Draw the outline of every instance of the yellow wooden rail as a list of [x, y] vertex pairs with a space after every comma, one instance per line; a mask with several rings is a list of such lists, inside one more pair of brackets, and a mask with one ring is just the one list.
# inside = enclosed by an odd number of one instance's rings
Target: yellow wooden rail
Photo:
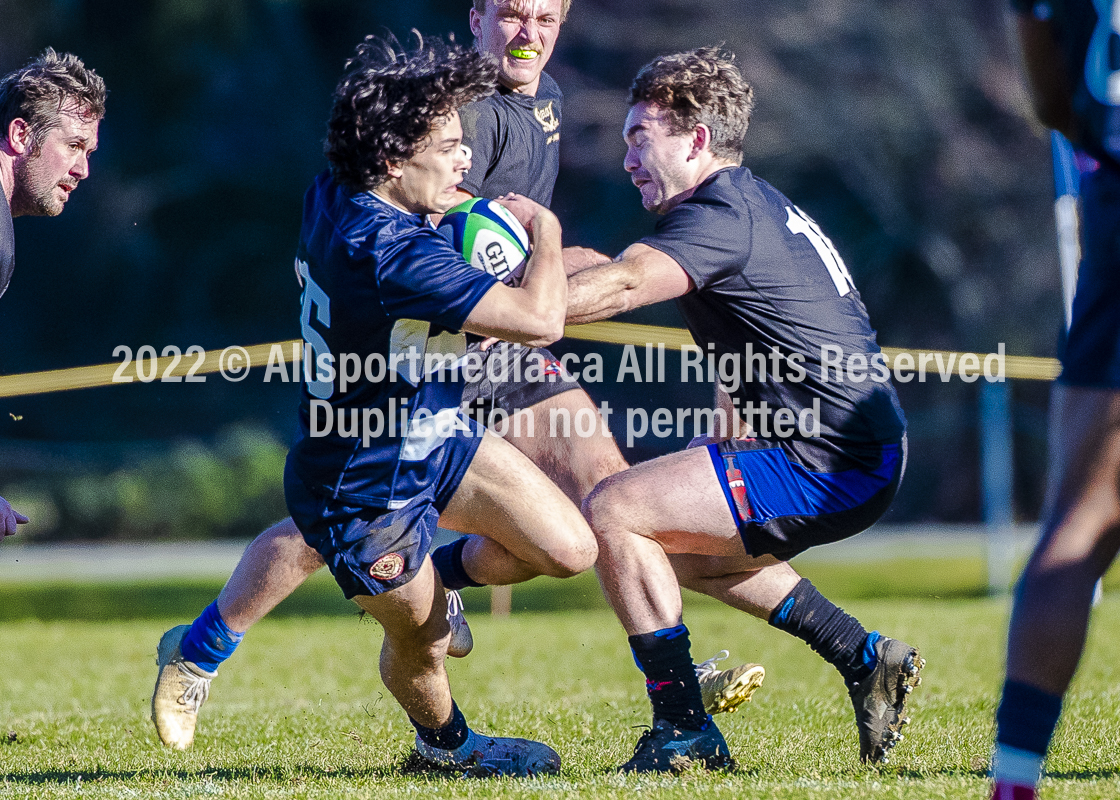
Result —
[[[272, 359], [274, 363], [289, 363], [301, 360], [302, 351], [299, 339], [279, 342], [152, 358], [138, 362], [134, 360], [48, 371], [0, 376], [0, 398], [138, 382], [189, 380], [216, 372], [243, 375], [245, 367], [263, 368]], [[600, 322], [566, 328], [567, 338], [621, 345], [663, 344], [666, 349], [677, 350], [695, 343], [689, 332], [683, 329], [615, 322]], [[924, 357], [927, 377], [939, 376], [938, 368], [953, 364], [947, 371], [960, 376], [962, 356], [974, 356], [981, 365], [990, 354], [883, 348], [889, 368], [898, 372], [917, 371]], [[1061, 372], [1057, 359], [1004, 355], [1004, 376], [1009, 379], [1052, 380]], [[913, 366], [895, 361], [901, 355], [909, 355]], [[939, 355], [942, 364], [933, 363]]]

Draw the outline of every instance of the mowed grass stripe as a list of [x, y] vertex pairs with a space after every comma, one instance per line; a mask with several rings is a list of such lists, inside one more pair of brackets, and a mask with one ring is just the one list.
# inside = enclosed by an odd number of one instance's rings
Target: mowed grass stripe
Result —
[[[221, 578], [124, 582], [81, 582], [65, 581], [0, 583], [0, 622], [26, 619], [59, 620], [155, 619], [189, 621], [217, 596], [224, 582]], [[976, 558], [913, 559], [878, 560], [870, 563], [806, 561], [793, 564], [828, 596], [838, 601], [884, 598], [944, 599], [974, 599], [986, 596], [987, 580], [984, 563]], [[540, 578], [513, 588], [513, 611], [604, 610], [608, 608], [593, 572], [568, 580]], [[354, 616], [356, 608], [344, 598], [326, 569], [322, 569], [273, 612], [271, 617]], [[489, 589], [465, 589], [462, 594], [469, 613], [485, 613], [490, 607]], [[685, 592], [686, 606], [720, 605], [708, 598]], [[1120, 589], [1120, 570], [1113, 570], [1105, 580], [1106, 590]]]
[[[641, 724], [648, 724], [648, 704], [621, 630], [607, 610], [471, 617], [477, 645], [469, 659], [448, 662], [455, 695], [471, 723], [480, 730], [545, 739], [566, 759], [563, 774], [550, 780], [471, 782], [401, 775], [396, 768], [411, 743], [412, 729], [377, 677], [380, 626], [354, 617], [283, 618], [261, 622], [216, 679], [193, 751], [173, 754], [159, 747], [147, 717], [156, 642], [166, 625], [153, 621], [87, 622], [29, 621], [0, 623], [0, 734], [0, 797], [463, 797], [480, 798], [567, 797], [766, 798], [983, 798], [1007, 612], [1005, 600], [854, 600], [845, 607], [868, 624], [919, 646], [928, 660], [924, 683], [912, 696], [913, 724], [888, 765], [875, 770], [859, 766], [850, 708], [839, 677], [803, 644], [743, 614], [699, 604], [686, 611], [697, 659], [727, 647], [735, 660], [757, 660], [768, 666], [767, 682], [747, 709], [718, 718], [740, 767], [730, 775], [689, 774], [680, 778], [622, 778], [609, 771], [628, 756]], [[1096, 610], [1087, 660], [1068, 700], [1066, 723], [1058, 734], [1043, 798], [1120, 797], [1120, 706], [1114, 665], [1120, 662], [1120, 600], [1109, 598]]]

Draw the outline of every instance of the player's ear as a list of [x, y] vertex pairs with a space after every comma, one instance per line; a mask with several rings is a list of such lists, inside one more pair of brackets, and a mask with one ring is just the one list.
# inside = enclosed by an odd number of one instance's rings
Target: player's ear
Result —
[[397, 162], [388, 161], [386, 163], [387, 177], [397, 179], [401, 178], [403, 174], [402, 165]]
[[6, 144], [15, 154], [20, 155], [30, 151], [32, 147], [32, 134], [30, 124], [25, 120], [21, 118], [17, 118], [12, 120], [6, 132]]
[[476, 37], [480, 37], [482, 29], [481, 16], [476, 9], [472, 6], [469, 13], [469, 27], [472, 33]]
[[698, 156], [706, 149], [710, 149], [711, 141], [712, 137], [711, 132], [707, 125], [699, 124], [694, 128], [693, 135], [692, 150], [690, 153], [690, 159]]

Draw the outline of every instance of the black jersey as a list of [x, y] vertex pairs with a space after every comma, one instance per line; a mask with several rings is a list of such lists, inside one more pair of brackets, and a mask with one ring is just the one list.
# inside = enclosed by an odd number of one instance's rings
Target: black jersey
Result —
[[1094, 156], [1120, 163], [1120, 64], [1114, 55], [1118, 33], [1113, 30], [1113, 3], [1093, 0], [1011, 0], [1012, 8], [1020, 14], [1033, 14], [1041, 18], [1050, 18], [1064, 57], [1067, 74], [1073, 82], [1071, 90], [1080, 144]]
[[[712, 352], [718, 366], [722, 360], [724, 385], [741, 409], [786, 408], [796, 415], [818, 406], [819, 437], [841, 447], [898, 441], [906, 425], [886, 367], [867, 368], [883, 358], [865, 308], [839, 255], [814, 222], [776, 189], [741, 167], [721, 170], [704, 181], [691, 196], [658, 221], [655, 234], [641, 241], [673, 257], [695, 282], [696, 290], [678, 298], [678, 305], [694, 338], [706, 354]], [[851, 373], [822, 365], [822, 361], [847, 365], [853, 355], [864, 368]]]
[[6, 199], [0, 196], [3, 200], [0, 204], [0, 297], [6, 292], [14, 267], [15, 243], [13, 221], [9, 205]]
[[559, 169], [559, 147], [562, 94], [553, 78], [542, 72], [536, 96], [524, 95], [500, 86], [499, 92], [460, 108], [464, 144], [472, 150], [472, 166], [459, 187], [477, 196], [492, 198], [511, 192], [521, 193], [548, 208]]

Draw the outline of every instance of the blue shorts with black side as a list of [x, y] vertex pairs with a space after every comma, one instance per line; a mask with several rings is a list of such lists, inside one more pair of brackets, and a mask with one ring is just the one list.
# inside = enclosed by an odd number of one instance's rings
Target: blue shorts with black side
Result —
[[1071, 325], [1061, 356], [1063, 370], [1059, 380], [1064, 384], [1089, 388], [1120, 389], [1120, 168], [1103, 161], [1099, 168], [1084, 175], [1081, 182], [1082, 218], [1082, 256], [1073, 305]]
[[431, 441], [417, 445], [406, 440], [402, 449], [402, 459], [421, 456], [427, 462], [424, 482], [415, 485], [416, 493], [388, 505], [362, 503], [353, 496], [310, 489], [298, 476], [289, 457], [284, 476], [285, 494], [289, 512], [308, 545], [320, 553], [348, 600], [358, 595], [377, 595], [403, 586], [415, 576], [430, 551], [440, 517], [458, 488], [485, 434], [482, 426], [460, 414], [454, 432], [430, 449]]
[[842, 457], [824, 441], [732, 439], [707, 446], [715, 472], [748, 554], [754, 557], [769, 555], [786, 561], [810, 548], [844, 539], [867, 529], [887, 511], [901, 482], [905, 463], [906, 446], [904, 438], [898, 442], [845, 448]]

